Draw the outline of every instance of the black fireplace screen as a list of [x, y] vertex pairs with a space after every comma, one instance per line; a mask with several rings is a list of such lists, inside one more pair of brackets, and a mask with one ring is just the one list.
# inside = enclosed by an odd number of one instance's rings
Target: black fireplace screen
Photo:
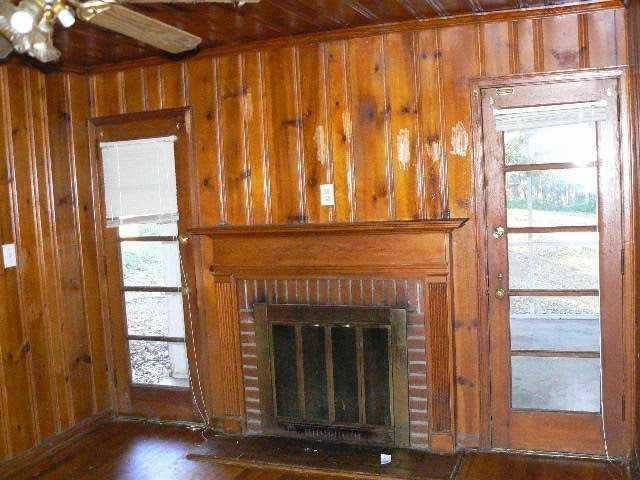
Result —
[[255, 311], [257, 323], [258, 369], [263, 418], [263, 429], [269, 433], [333, 440], [400, 446], [408, 446], [409, 439], [406, 327], [406, 315], [404, 310], [385, 307], [362, 307], [255, 304]]

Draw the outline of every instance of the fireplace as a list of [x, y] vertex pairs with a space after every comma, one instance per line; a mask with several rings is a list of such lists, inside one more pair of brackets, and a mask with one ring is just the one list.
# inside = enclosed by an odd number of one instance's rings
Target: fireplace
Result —
[[409, 411], [407, 365], [407, 323], [405, 310], [384, 307], [289, 305], [255, 304], [254, 309], [256, 320], [256, 340], [263, 429], [265, 433], [333, 441], [391, 446], [409, 446]]
[[[211, 389], [213, 424], [223, 432], [250, 435], [270, 434], [336, 439], [390, 445], [402, 445], [408, 435], [410, 448], [452, 453], [455, 447], [455, 391], [451, 270], [451, 232], [465, 224], [464, 218], [443, 220], [302, 225], [218, 226], [191, 228], [202, 248], [200, 261], [206, 266], [199, 289], [212, 340], [216, 346], [209, 360], [216, 377]], [[378, 325], [369, 323], [359, 334], [351, 323], [327, 319], [314, 321], [291, 319], [274, 333], [269, 321], [258, 321], [256, 309], [266, 309], [262, 318], [273, 319], [278, 306], [316, 309], [320, 307], [380, 307], [388, 319]], [[365, 345], [376, 344], [376, 359], [386, 359], [384, 369], [391, 372], [381, 403], [375, 394], [367, 403], [367, 368], [377, 364], [366, 361]], [[280, 374], [294, 385], [282, 398], [278, 412], [278, 384], [274, 382], [275, 361], [270, 358], [274, 336], [288, 361], [279, 363]], [[406, 346], [405, 387], [396, 389], [395, 382], [402, 376], [392, 359], [403, 339]], [[350, 383], [329, 373], [330, 367], [351, 361]], [[393, 317], [404, 312], [407, 328], [399, 340], [393, 333]], [[356, 345], [347, 360], [334, 356], [343, 351], [333, 345]], [[408, 422], [401, 420], [403, 414], [397, 408], [408, 403]], [[304, 370], [305, 355], [308, 365], [318, 364], [308, 372]], [[336, 385], [341, 403], [336, 408]], [[269, 334], [258, 333], [259, 323]], [[403, 397], [408, 390], [408, 402]]]

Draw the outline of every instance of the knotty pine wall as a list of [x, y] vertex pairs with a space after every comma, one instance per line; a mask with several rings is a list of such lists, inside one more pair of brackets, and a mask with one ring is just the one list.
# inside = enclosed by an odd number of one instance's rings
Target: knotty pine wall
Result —
[[[625, 9], [617, 9], [559, 16], [473, 24], [257, 50], [94, 74], [90, 79], [91, 115], [100, 116], [190, 105], [193, 112], [200, 223], [204, 225], [309, 222], [333, 222], [452, 217], [470, 217], [469, 223], [454, 235], [454, 283], [458, 442], [467, 446], [479, 444], [482, 427], [479, 381], [479, 316], [477, 298], [476, 250], [469, 80], [473, 78], [622, 65], [627, 64]], [[320, 207], [319, 187], [323, 183], [335, 183], [336, 207]], [[224, 417], [216, 398], [221, 397], [223, 385], [209, 384], [213, 414]]]
[[0, 236], [2, 243], [17, 243], [19, 268], [3, 269], [0, 261], [0, 461], [15, 457], [55, 435], [81, 425], [111, 408], [110, 382], [108, 374], [107, 349], [98, 284], [98, 267], [93, 219], [93, 203], [87, 153], [88, 79], [77, 75], [61, 75], [45, 76], [38, 71], [12, 63], [0, 67]]

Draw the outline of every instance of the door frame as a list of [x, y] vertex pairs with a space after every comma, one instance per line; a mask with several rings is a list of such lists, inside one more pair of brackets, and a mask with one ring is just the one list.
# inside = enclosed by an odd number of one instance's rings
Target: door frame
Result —
[[[100, 145], [100, 141], [120, 141], [176, 135], [175, 146], [176, 180], [178, 187], [178, 206], [180, 214], [178, 225], [178, 235], [187, 237], [190, 229], [197, 225], [196, 199], [194, 195], [195, 169], [192, 149], [191, 108], [176, 108], [162, 110], [91, 118], [88, 123], [91, 168], [96, 195], [94, 202], [96, 231], [100, 239], [103, 261], [101, 265], [103, 283], [100, 294], [106, 299], [111, 336], [112, 376], [114, 392], [114, 408], [117, 414], [142, 416], [174, 420], [201, 421], [194, 412], [194, 401], [198, 403], [199, 410], [204, 410], [202, 403], [206, 402], [205, 395], [194, 383], [196, 374], [194, 354], [194, 344], [203, 345], [198, 319], [199, 305], [197, 292], [200, 278], [196, 275], [195, 262], [199, 250], [191, 241], [179, 247], [190, 291], [188, 304], [184, 301], [185, 339], [189, 364], [191, 386], [187, 388], [160, 386], [133, 385], [130, 376], [130, 365], [126, 340], [126, 314], [122, 289], [122, 276], [116, 231], [107, 231], [106, 220], [102, 214], [105, 210], [103, 176]], [[190, 312], [192, 325], [188, 324], [187, 312]], [[110, 266], [108, 262], [115, 260], [116, 264]]]
[[477, 78], [470, 81], [470, 88], [472, 121], [476, 227], [479, 321], [479, 354], [480, 448], [487, 450], [495, 449], [492, 442], [491, 404], [491, 373], [489, 307], [488, 246], [489, 237], [485, 199], [485, 166], [483, 136], [482, 101], [481, 90], [493, 88], [607, 79], [616, 80], [618, 84], [619, 104], [619, 150], [621, 182], [622, 208], [623, 279], [622, 306], [624, 380], [622, 412], [625, 416], [624, 421], [608, 426], [608, 454], [613, 457], [627, 457], [631, 454], [632, 434], [635, 430], [635, 417], [633, 410], [636, 403], [635, 368], [635, 331], [634, 318], [635, 304], [634, 223], [633, 214], [636, 206], [635, 169], [632, 159], [630, 143], [630, 130], [628, 112], [628, 78], [625, 68], [618, 67], [570, 72], [547, 73], [516, 75], [491, 78]]

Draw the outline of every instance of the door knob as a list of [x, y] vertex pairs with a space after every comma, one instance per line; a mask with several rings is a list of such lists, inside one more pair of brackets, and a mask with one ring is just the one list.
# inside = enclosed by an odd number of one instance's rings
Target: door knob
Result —
[[506, 229], [502, 226], [498, 226], [494, 228], [493, 234], [494, 238], [498, 239], [503, 237], [506, 232]]

